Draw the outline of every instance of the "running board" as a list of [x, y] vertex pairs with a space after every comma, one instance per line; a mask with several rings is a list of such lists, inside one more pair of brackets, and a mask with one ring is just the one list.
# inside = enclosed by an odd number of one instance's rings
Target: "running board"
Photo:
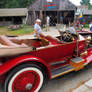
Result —
[[71, 66], [75, 67], [75, 71], [76, 71], [80, 70], [84, 68], [84, 62], [85, 64], [84, 60], [85, 61], [82, 57], [79, 57], [71, 59], [70, 64]]
[[68, 65], [65, 66], [54, 70], [52, 72], [52, 78], [56, 78], [57, 77], [68, 73], [72, 71], [74, 71], [74, 67], [68, 64]]
[[50, 64], [50, 66], [53, 66], [63, 64], [67, 62], [64, 60], [63, 61], [55, 62]]
[[70, 59], [73, 61], [71, 62], [78, 63], [83, 62], [85, 60], [81, 57], [77, 57], [77, 58]]

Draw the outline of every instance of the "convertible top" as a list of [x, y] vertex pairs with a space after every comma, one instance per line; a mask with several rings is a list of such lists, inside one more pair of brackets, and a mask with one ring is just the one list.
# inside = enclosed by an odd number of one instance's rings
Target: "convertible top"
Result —
[[6, 46], [8, 47], [0, 47], [0, 57], [11, 56], [17, 55], [25, 53], [32, 51], [32, 47], [10, 47]]

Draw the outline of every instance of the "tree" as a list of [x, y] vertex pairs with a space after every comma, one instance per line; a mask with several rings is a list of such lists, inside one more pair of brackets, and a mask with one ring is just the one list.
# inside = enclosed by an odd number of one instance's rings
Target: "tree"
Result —
[[79, 3], [81, 3], [81, 5], [87, 5], [88, 7], [88, 9], [92, 9], [92, 4], [91, 6], [90, 0], [83, 0]]
[[27, 7], [35, 1], [36, 0], [0, 0], [0, 8], [26, 8]]
[[6, 7], [5, 6], [5, 0], [0, 0], [0, 8]]
[[89, 5], [90, 4], [90, 0], [83, 0], [79, 3], [81, 3], [81, 5]]

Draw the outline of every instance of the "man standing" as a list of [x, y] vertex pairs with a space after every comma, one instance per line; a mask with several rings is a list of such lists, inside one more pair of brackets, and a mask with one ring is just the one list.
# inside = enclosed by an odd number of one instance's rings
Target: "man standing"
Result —
[[74, 36], [78, 38], [79, 36], [78, 32], [75, 30], [74, 25], [75, 24], [71, 23], [69, 29], [68, 27], [68, 32]]
[[39, 19], [37, 19], [35, 25], [34, 24], [34, 29], [35, 33], [34, 31], [34, 37], [40, 38], [39, 37], [39, 36], [42, 31], [41, 27], [40, 26], [41, 20]]
[[49, 15], [48, 17], [47, 15], [47, 31], [49, 31], [50, 19]]
[[73, 23], [71, 23], [69, 28], [68, 29], [70, 30], [68, 30], [70, 34], [77, 35], [77, 32], [74, 27]]

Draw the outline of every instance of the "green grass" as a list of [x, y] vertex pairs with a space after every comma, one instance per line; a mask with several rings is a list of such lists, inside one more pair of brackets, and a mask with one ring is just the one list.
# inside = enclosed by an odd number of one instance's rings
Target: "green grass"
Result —
[[8, 30], [8, 27], [0, 27], [0, 35], [19, 35], [32, 34], [34, 30], [33, 27], [27, 26], [22, 26], [24, 27], [17, 30]]

